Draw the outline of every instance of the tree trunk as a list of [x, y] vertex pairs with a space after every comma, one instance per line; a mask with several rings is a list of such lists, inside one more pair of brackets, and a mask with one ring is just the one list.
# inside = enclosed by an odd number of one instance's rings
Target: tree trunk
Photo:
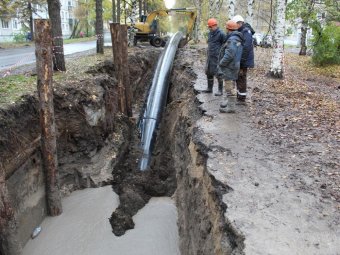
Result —
[[128, 44], [129, 46], [133, 46], [134, 45], [135, 27], [137, 12], [137, 0], [132, 0], [131, 5], [131, 15], [129, 17], [131, 24], [131, 26], [128, 32], [128, 36], [129, 40]]
[[146, 15], [147, 11], [147, 0], [144, 0], [143, 5], [143, 14]]
[[33, 21], [33, 14], [32, 5], [30, 1], [28, 4], [28, 8], [30, 16], [29, 22], [31, 37], [31, 41], [34, 41], [34, 36]]
[[104, 54], [104, 43], [103, 24], [103, 13], [102, 0], [96, 0], [96, 30], [97, 46], [96, 44], [97, 53]]
[[251, 25], [253, 25], [253, 8], [255, 0], [247, 0], [247, 7], [246, 22], [250, 24]]
[[76, 32], [78, 27], [79, 21], [80, 20], [76, 20], [75, 23], [74, 27], [73, 28], [72, 34], [70, 35], [69, 39], [75, 38]]
[[56, 137], [55, 122], [53, 102], [52, 73], [52, 48], [51, 50], [52, 40], [50, 30], [50, 23], [46, 20], [35, 20], [36, 45], [36, 52], [37, 87], [39, 99], [41, 135], [41, 144], [42, 158], [46, 181], [45, 183], [46, 187], [47, 209], [49, 215], [54, 216], [60, 215], [62, 212], [61, 197], [59, 187], [58, 173], [57, 166]]
[[209, 18], [217, 18], [217, 0], [209, 0]]
[[5, 179], [5, 173], [4, 168], [0, 161], [0, 254], [7, 255], [20, 255], [22, 251], [22, 248], [16, 237], [17, 235], [17, 224], [13, 207], [12, 206]]
[[200, 26], [202, 14], [202, 8], [203, 0], [194, 0], [194, 4], [197, 10], [197, 14], [195, 27], [194, 34], [193, 39], [194, 37], [194, 42], [197, 43], [200, 41]]
[[139, 21], [141, 21], [142, 13], [142, 8], [143, 0], [139, 0]]
[[115, 23], [117, 22], [116, 7], [117, 9], [116, 4], [116, 0], [112, 0], [112, 22]]
[[64, 55], [63, 42], [61, 23], [60, 9], [61, 7], [59, 0], [47, 0], [48, 6], [49, 20], [50, 18], [51, 24], [51, 28], [53, 43], [53, 69], [57, 71], [66, 71]]
[[228, 0], [228, 13], [229, 19], [230, 19], [235, 16], [235, 10], [236, 0]]
[[120, 23], [121, 17], [121, 4], [120, 0], [117, 0], [117, 23]]
[[118, 86], [118, 111], [130, 117], [132, 116], [131, 97], [132, 94], [131, 91], [129, 79], [129, 72], [126, 67], [128, 63], [127, 40], [127, 25], [120, 25], [117, 23], [110, 25], [111, 37], [112, 39], [113, 61], [115, 64], [115, 70]]
[[276, 18], [276, 22], [274, 38], [274, 48], [271, 62], [270, 75], [275, 78], [283, 78], [283, 66], [284, 46], [284, 42], [285, 22], [286, 0], [279, 0], [277, 1]]
[[307, 28], [307, 24], [303, 21], [301, 25], [301, 48], [299, 54], [300, 55], [306, 55], [307, 50], [306, 41]]

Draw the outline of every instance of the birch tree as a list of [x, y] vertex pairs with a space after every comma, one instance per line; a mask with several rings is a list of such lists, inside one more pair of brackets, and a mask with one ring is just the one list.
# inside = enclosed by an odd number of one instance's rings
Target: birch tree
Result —
[[137, 12], [137, 1], [139, 0], [132, 0], [131, 5], [131, 12], [129, 17], [131, 24], [129, 31], [129, 36], [128, 34], [129, 41], [128, 43], [130, 46], [134, 45], [135, 27]]
[[247, 0], [247, 6], [246, 21], [248, 23], [251, 25], [253, 25], [253, 8], [255, 0]]
[[284, 0], [277, 0], [276, 16], [276, 20], [274, 36], [274, 48], [271, 62], [270, 75], [275, 78], [283, 78], [283, 67], [284, 45], [285, 22], [286, 1]]
[[217, 1], [215, 0], [209, 0], [209, 18], [216, 18], [217, 10]]
[[202, 16], [202, 10], [203, 0], [194, 0], [194, 4], [197, 10], [197, 12], [196, 23], [194, 33], [194, 42], [197, 43], [199, 42], [199, 36], [201, 32], [200, 31], [200, 27]]
[[234, 15], [235, 17], [235, 10], [236, 0], [228, 0], [228, 14], [230, 20]]

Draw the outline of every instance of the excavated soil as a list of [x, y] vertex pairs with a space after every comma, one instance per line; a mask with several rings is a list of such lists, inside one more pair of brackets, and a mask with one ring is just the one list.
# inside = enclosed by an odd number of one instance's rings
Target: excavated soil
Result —
[[[112, 90], [115, 85], [114, 65], [109, 61], [98, 64], [89, 71], [93, 75], [93, 79], [57, 86], [55, 92], [55, 101], [59, 143], [58, 151], [61, 173], [61, 185], [65, 195], [76, 189], [111, 184], [114, 191], [119, 195], [120, 205], [112, 214], [110, 220], [113, 233], [119, 237], [135, 226], [132, 218], [152, 197], [171, 196], [176, 199], [181, 255], [234, 254], [337, 254], [339, 250], [339, 218], [339, 142], [334, 128], [340, 123], [336, 108], [328, 112], [335, 124], [323, 122], [324, 129], [313, 129], [308, 122], [301, 121], [305, 113], [296, 111], [290, 98], [302, 91], [287, 94], [280, 89], [286, 88], [290, 91], [289, 82], [302, 82], [313, 91], [305, 90], [304, 98], [315, 90], [327, 99], [335, 100], [334, 105], [339, 106], [339, 90], [332, 90], [340, 85], [334, 79], [326, 89], [317, 89], [327, 77], [319, 77], [313, 81], [299, 77], [295, 70], [288, 69], [285, 82], [267, 78], [269, 48], [256, 50], [257, 67], [249, 73], [249, 97], [246, 105], [238, 105], [236, 114], [221, 114], [218, 110], [221, 98], [210, 94], [199, 94], [206, 87], [206, 78], [204, 74], [205, 46], [187, 47], [178, 50], [170, 80], [170, 89], [166, 107], [159, 127], [152, 160], [148, 171], [142, 172], [137, 169], [140, 154], [137, 124], [159, 51], [153, 48], [134, 49], [134, 53], [129, 58], [130, 79], [134, 96], [134, 118], [128, 118], [116, 113]], [[35, 96], [26, 96], [21, 103], [0, 112], [0, 151], [10, 190], [14, 195], [15, 179], [20, 170], [31, 169], [40, 164], [37, 101]], [[20, 210], [29, 192], [24, 191], [18, 193], [16, 209]], [[30, 171], [38, 177], [35, 182], [41, 186], [42, 176], [38, 170]]]

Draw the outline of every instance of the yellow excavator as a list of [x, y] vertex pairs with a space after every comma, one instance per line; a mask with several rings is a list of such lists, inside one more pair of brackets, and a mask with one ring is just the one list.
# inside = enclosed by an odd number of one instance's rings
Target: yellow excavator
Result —
[[[136, 46], [138, 41], [149, 41], [152, 46], [159, 47], [164, 46], [168, 37], [166, 33], [173, 32], [182, 31], [185, 36], [180, 43], [180, 48], [187, 44], [186, 43], [192, 39], [192, 35], [196, 20], [197, 12], [195, 8], [175, 8], [173, 9], [157, 10], [153, 11], [147, 15], [142, 15], [141, 22], [135, 23], [135, 30], [134, 43]], [[170, 17], [169, 20], [165, 22], [162, 20], [163, 27], [161, 30], [160, 17]]]

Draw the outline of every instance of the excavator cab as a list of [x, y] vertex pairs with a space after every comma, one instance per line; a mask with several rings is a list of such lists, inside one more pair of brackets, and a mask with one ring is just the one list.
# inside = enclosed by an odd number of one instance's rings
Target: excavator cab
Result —
[[[165, 46], [168, 37], [167, 33], [179, 31], [182, 31], [185, 36], [181, 42], [179, 47], [186, 45], [188, 41], [192, 39], [192, 35], [196, 19], [197, 14], [196, 9], [192, 8], [178, 8], [172, 9], [158, 10], [154, 11], [147, 15], [141, 15], [141, 22], [137, 22], [134, 26], [137, 30], [134, 37], [134, 45], [137, 45], [137, 41], [149, 41], [152, 46], [157, 47]], [[164, 17], [171, 17], [171, 19], [165, 20]]]

